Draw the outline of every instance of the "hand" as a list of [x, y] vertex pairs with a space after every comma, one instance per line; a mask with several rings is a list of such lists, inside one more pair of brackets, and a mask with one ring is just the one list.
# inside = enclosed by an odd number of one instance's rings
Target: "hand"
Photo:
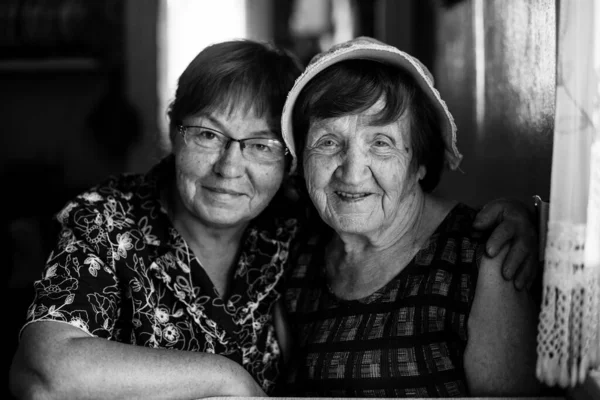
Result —
[[516, 200], [504, 199], [496, 199], [486, 204], [476, 217], [473, 226], [476, 230], [485, 230], [494, 229], [486, 244], [486, 252], [489, 257], [495, 257], [506, 243], [510, 246], [509, 251], [502, 268], [502, 274], [505, 280], [514, 280], [515, 289], [520, 290], [525, 287], [530, 289], [537, 275], [539, 267], [538, 240], [538, 235], [526, 205]]

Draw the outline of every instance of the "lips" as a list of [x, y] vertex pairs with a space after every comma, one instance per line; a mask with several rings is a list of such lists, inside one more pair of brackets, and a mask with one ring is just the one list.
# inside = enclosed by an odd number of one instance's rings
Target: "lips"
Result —
[[205, 189], [212, 192], [220, 194], [225, 194], [235, 196], [242, 196], [245, 194], [244, 193], [229, 189], [225, 188], [204, 186]]
[[359, 200], [367, 197], [371, 195], [371, 193], [365, 192], [351, 192], [339, 191], [335, 191], [335, 194], [343, 200]]

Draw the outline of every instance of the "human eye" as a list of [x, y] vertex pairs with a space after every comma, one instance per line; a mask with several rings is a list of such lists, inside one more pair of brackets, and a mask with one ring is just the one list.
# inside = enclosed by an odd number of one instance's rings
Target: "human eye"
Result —
[[383, 152], [390, 150], [392, 150], [395, 146], [395, 144], [393, 140], [392, 140], [388, 137], [383, 135], [379, 135], [375, 137], [375, 138], [372, 142], [372, 146], [376, 151]]
[[376, 147], [384, 148], [391, 147], [391, 145], [388, 141], [382, 140], [377, 140], [375, 141], [374, 141], [373, 145]]
[[206, 129], [199, 129], [197, 133], [198, 138], [207, 141], [219, 140], [219, 135], [214, 131]]
[[215, 131], [207, 128], [201, 127], [194, 127], [190, 132], [190, 137], [193, 143], [199, 146], [206, 147], [218, 147], [222, 140], [222, 135]]
[[329, 150], [334, 150], [338, 148], [339, 146], [339, 142], [333, 138], [331, 137], [324, 137], [322, 138], [316, 142], [314, 147], [318, 149]]
[[379, 135], [376, 135], [373, 141], [373, 145], [380, 147], [393, 147], [395, 143], [393, 139], [386, 135], [382, 134], [377, 134]]
[[285, 154], [285, 148], [280, 141], [268, 139], [252, 139], [244, 142], [245, 146], [244, 147], [246, 156], [251, 160], [261, 162], [271, 162], [280, 160]]
[[268, 141], [253, 141], [249, 143], [247, 143], [247, 147], [252, 151], [263, 153], [270, 153], [274, 152], [274, 144], [273, 144]]
[[284, 146], [278, 141], [270, 139], [253, 139], [245, 141], [245, 154], [250, 157], [251, 160], [262, 162], [270, 162], [279, 160], [284, 156], [285, 152]]

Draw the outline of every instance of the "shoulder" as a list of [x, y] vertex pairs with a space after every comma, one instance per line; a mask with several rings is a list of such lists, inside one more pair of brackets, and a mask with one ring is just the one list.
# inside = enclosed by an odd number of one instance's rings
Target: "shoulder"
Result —
[[134, 204], [139, 203], [147, 208], [147, 201], [158, 203], [160, 196], [160, 184], [173, 179], [174, 173], [174, 160], [172, 156], [167, 156], [156, 164], [146, 173], [124, 173], [110, 176], [78, 195], [66, 204], [62, 211], [63, 213], [69, 209], [80, 208], [97, 209], [109, 203], [113, 204], [117, 202], [125, 204]]
[[56, 217], [63, 224], [71, 222], [76, 215], [97, 214], [108, 214], [117, 219], [129, 219], [131, 214], [156, 215], [161, 208], [160, 201], [160, 185], [171, 180], [174, 173], [174, 156], [167, 156], [154, 165], [146, 174], [125, 173], [111, 176], [77, 196], [66, 204]]
[[465, 354], [465, 368], [471, 391], [476, 395], [522, 395], [534, 392], [537, 388], [535, 377], [536, 308], [528, 292], [516, 290], [512, 282], [504, 280], [501, 274], [501, 267], [507, 252], [506, 248], [493, 258], [483, 256], [479, 270], [474, 299], [468, 322], [468, 338]]
[[138, 199], [144, 197], [145, 186], [147, 186], [147, 181], [143, 175], [127, 175], [113, 176], [109, 178], [81, 193], [67, 203], [56, 216], [59, 222], [66, 223], [84, 215], [102, 214], [106, 211], [115, 210], [120, 210], [123, 217], [131, 208], [123, 205], [134, 203]]
[[[477, 281], [473, 313], [481, 312], [481, 318], [512, 316], [510, 318], [520, 315], [525, 311], [529, 312], [534, 309], [533, 299], [527, 290], [520, 291], [515, 288], [513, 281], [505, 280], [502, 275], [502, 266], [509, 249], [505, 246], [495, 257], [490, 257], [484, 254], [481, 260]], [[483, 306], [477, 308], [478, 304]]]
[[[483, 254], [486, 237], [485, 233], [473, 229], [473, 223], [477, 214], [477, 210], [463, 203], [436, 198], [430, 198], [429, 202], [433, 204], [426, 213], [433, 226], [429, 228], [430, 235], [429, 240], [424, 247], [431, 253], [439, 254], [444, 259], [449, 259], [454, 263], [459, 262], [464, 265], [478, 265]], [[436, 249], [441, 249], [438, 253]]]
[[[477, 231], [474, 230], [472, 226], [478, 211], [462, 202], [452, 202], [444, 201], [439, 207], [443, 210], [441, 212], [445, 213], [445, 217], [440, 225], [441, 231], [447, 234], [461, 234], [467, 236], [477, 235]], [[435, 202], [441, 202], [438, 198]]]

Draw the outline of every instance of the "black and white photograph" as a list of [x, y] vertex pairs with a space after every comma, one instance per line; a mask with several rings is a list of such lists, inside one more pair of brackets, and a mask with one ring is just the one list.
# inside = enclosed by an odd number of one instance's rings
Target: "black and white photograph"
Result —
[[286, 400], [365, 399], [600, 400], [600, 0], [0, 0], [0, 173], [5, 214], [0, 220], [0, 246], [8, 270], [6, 383], [2, 398], [10, 400], [122, 399], [223, 400], [240, 398]]

